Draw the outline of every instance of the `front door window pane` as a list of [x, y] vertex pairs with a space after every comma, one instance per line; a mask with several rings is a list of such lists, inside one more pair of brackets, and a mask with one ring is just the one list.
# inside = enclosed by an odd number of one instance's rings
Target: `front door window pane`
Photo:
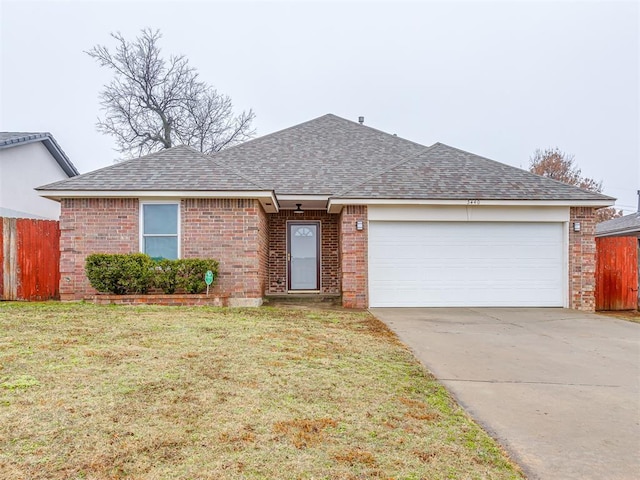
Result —
[[318, 289], [318, 241], [317, 234], [318, 230], [317, 225], [290, 225], [291, 230], [290, 239], [290, 276], [290, 288], [293, 290], [314, 290]]

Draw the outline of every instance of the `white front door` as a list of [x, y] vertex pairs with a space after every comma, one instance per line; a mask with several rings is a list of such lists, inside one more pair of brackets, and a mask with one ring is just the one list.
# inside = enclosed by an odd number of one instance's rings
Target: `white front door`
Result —
[[562, 307], [565, 290], [563, 224], [559, 222], [427, 222], [371, 221], [369, 227], [369, 283], [370, 307], [516, 306], [539, 306]]
[[288, 250], [287, 254], [288, 260], [288, 276], [289, 282], [288, 289], [292, 291], [297, 290], [315, 291], [319, 289], [319, 267], [320, 227], [319, 222], [308, 222], [304, 223], [288, 223]]

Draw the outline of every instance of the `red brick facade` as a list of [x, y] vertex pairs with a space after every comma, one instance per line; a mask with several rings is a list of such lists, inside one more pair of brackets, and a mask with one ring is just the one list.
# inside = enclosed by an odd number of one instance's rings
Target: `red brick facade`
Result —
[[[319, 210], [297, 215], [290, 211], [267, 215], [257, 200], [239, 199], [182, 199], [180, 209], [181, 227], [181, 257], [216, 258], [220, 263], [219, 274], [213, 293], [230, 298], [229, 304], [243, 304], [258, 304], [265, 294], [287, 293], [286, 229], [288, 221], [319, 221], [321, 226], [321, 293], [342, 295], [343, 306], [350, 308], [366, 308], [368, 304], [368, 226], [366, 206], [346, 206], [338, 216]], [[62, 300], [80, 299], [96, 293], [89, 285], [84, 272], [85, 257], [92, 253], [126, 253], [139, 251], [139, 198], [122, 199], [63, 199], [61, 203], [60, 229], [61, 269], [60, 294]], [[595, 305], [595, 208], [575, 207], [570, 209], [568, 267], [569, 308], [593, 312]], [[574, 232], [574, 222], [581, 222], [580, 232]], [[363, 230], [356, 230], [357, 221], [362, 221]]]
[[[366, 206], [345, 206], [340, 216], [339, 234], [341, 239], [340, 248], [340, 255], [342, 279], [342, 298], [343, 306], [347, 308], [368, 308], [368, 302], [368, 223]], [[357, 221], [362, 221], [363, 230], [357, 230], [356, 225]]]
[[339, 215], [330, 214], [325, 211], [306, 211], [302, 214], [295, 214], [290, 210], [283, 210], [276, 214], [269, 215], [269, 268], [268, 293], [279, 294], [287, 292], [287, 222], [294, 221], [319, 221], [321, 234], [321, 260], [320, 291], [324, 294], [340, 294], [338, 223]]
[[[595, 277], [596, 259], [595, 228], [596, 224], [595, 215], [595, 209], [590, 207], [572, 207], [570, 211], [569, 232], [569, 250], [568, 254], [569, 260], [568, 264], [569, 270], [569, 307], [576, 310], [595, 311]], [[574, 232], [574, 222], [580, 222], [580, 232]]]

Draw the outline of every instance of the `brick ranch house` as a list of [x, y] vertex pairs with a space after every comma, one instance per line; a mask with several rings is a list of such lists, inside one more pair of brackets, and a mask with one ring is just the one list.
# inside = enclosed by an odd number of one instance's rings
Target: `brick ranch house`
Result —
[[392, 306], [544, 306], [594, 310], [595, 209], [612, 205], [615, 199], [567, 185], [439, 143], [427, 147], [330, 114], [207, 156], [183, 145], [37, 188], [41, 196], [61, 202], [61, 299], [80, 299], [94, 293], [84, 273], [85, 256], [95, 252], [122, 253], [144, 251], [152, 256], [217, 258], [221, 264], [215, 292], [230, 296], [231, 305], [260, 305], [264, 296], [296, 294], [341, 295], [343, 306], [358, 308]]

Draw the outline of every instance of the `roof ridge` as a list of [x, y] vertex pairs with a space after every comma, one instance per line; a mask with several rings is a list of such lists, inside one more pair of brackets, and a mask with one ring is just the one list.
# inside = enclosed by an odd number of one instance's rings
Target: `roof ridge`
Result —
[[224, 169], [237, 176], [263, 190], [272, 191], [272, 189], [258, 183], [252, 179], [242, 173], [231, 167], [215, 159], [213, 155], [208, 155], [200, 151], [189, 145], [181, 145], [181, 147], [185, 147], [191, 150], [207, 161], [212, 162]]
[[261, 140], [295, 129], [324, 118], [332, 118], [340, 120], [340, 121], [361, 127], [365, 127], [370, 130], [398, 140], [422, 147], [426, 147], [427, 146], [410, 140], [403, 137], [380, 130], [339, 116], [332, 113], [328, 113], [301, 123], [272, 132], [249, 140], [209, 155], [214, 158], [219, 153], [232, 151], [238, 148], [255, 142]]
[[424, 150], [406, 158], [400, 160], [389, 166], [375, 172], [364, 179], [351, 185], [345, 189], [337, 193], [335, 196], [342, 196], [347, 194], [351, 190], [358, 187], [363, 185], [377, 177], [386, 173], [411, 160], [417, 157], [427, 153], [435, 146], [435, 144], [429, 147], [423, 146]]
[[391, 137], [397, 140], [401, 140], [405, 142], [410, 143], [414, 145], [426, 148], [430, 148], [427, 146], [399, 136], [396, 134], [392, 134], [365, 124], [361, 124], [358, 122], [353, 121], [337, 115], [329, 113], [323, 116], [331, 116], [336, 118], [342, 121], [357, 125], [359, 127], [364, 127], [375, 132], [383, 134], [383, 135]]
[[302, 123], [291, 126], [254, 138], [233, 146], [216, 152], [208, 155], [211, 157], [215, 157], [219, 153], [233, 151], [233, 150], [248, 144], [250, 144], [263, 139], [294, 129], [325, 117], [333, 115], [329, 113], [320, 116], [303, 122]]
[[604, 194], [600, 192], [595, 192], [588, 190], [548, 177], [534, 173], [528, 170], [494, 160], [475, 153], [471, 152], [439, 142], [436, 142], [433, 146], [439, 145], [466, 154], [475, 156], [484, 160], [498, 165], [502, 167], [507, 167], [511, 169], [515, 169], [530, 175], [543, 179], [546, 181], [550, 181], [563, 186], [601, 196], [609, 199], [616, 200], [615, 198]]

